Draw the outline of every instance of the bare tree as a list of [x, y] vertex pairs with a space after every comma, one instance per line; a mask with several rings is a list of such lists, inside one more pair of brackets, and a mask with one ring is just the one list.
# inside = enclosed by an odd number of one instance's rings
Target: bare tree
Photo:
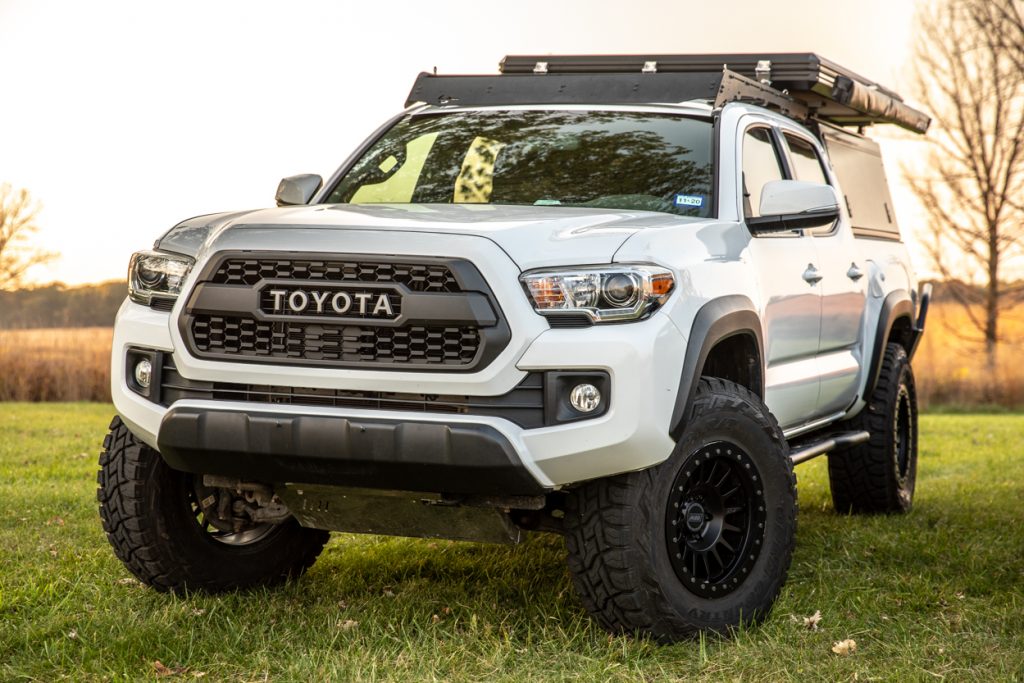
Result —
[[975, 2], [971, 9], [972, 15], [977, 24], [993, 35], [999, 42], [1016, 64], [1019, 70], [1024, 71], [1024, 0], [989, 0], [985, 2]]
[[[984, 344], [988, 368], [994, 368], [1000, 335], [999, 314], [1024, 300], [1024, 287], [1009, 283], [1020, 276], [1019, 268], [1024, 254], [1024, 74], [1004, 39], [1014, 31], [1014, 18], [1021, 19], [1013, 0], [938, 0], [925, 6], [919, 14], [920, 33], [916, 51], [917, 98], [935, 115], [935, 126], [929, 137], [928, 167], [921, 172], [908, 174], [911, 186], [920, 199], [930, 220], [932, 260], [972, 322], [977, 339]], [[1002, 13], [992, 11], [991, 5], [1002, 2], [1005, 7]]]
[[21, 282], [27, 270], [32, 267], [52, 259], [54, 254], [30, 247], [27, 243], [30, 235], [38, 229], [35, 222], [41, 207], [38, 202], [33, 201], [28, 191], [24, 189], [16, 190], [8, 183], [0, 184], [0, 290], [16, 288]]

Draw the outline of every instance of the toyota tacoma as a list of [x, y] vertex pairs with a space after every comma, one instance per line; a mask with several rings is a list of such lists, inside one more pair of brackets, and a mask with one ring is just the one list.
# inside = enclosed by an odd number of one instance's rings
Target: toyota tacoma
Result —
[[893, 124], [923, 134], [930, 121], [892, 92], [814, 54], [506, 57], [498, 75], [419, 75], [404, 110], [368, 138], [332, 177], [292, 176], [280, 182], [276, 208], [201, 216], [177, 224], [130, 260], [129, 295], [117, 315], [112, 356], [114, 417], [99, 464], [100, 516], [115, 553], [138, 579], [160, 591], [221, 591], [275, 583], [310, 568], [333, 531], [516, 543], [533, 531], [563, 534], [571, 573], [584, 607], [608, 630], [670, 642], [703, 631], [724, 631], [765, 618], [785, 582], [795, 541], [797, 498], [794, 465], [827, 453], [832, 498], [838, 513], [901, 513], [911, 509], [917, 461], [917, 402], [911, 361], [924, 328], [930, 292], [918, 286], [896, 221], [878, 145], [863, 133], [871, 125]]

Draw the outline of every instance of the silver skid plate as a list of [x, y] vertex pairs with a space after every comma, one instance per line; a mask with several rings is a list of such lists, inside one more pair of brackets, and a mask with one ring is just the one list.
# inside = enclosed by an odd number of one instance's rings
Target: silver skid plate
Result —
[[302, 526], [333, 531], [512, 544], [521, 542], [524, 532], [513, 524], [502, 509], [463, 506], [445, 501], [439, 495], [410, 492], [369, 490], [317, 485], [288, 484], [275, 488], [276, 492]]

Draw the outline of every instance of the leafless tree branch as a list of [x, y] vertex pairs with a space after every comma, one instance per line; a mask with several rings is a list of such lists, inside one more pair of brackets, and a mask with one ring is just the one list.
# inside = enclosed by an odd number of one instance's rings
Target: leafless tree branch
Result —
[[935, 239], [927, 248], [936, 267], [950, 285], [949, 292], [964, 309], [972, 327], [983, 338], [990, 367], [994, 367], [1000, 313], [1024, 299], [1024, 286], [1011, 286], [1004, 280], [1024, 259], [1024, 37], [1024, 0], [931, 0], [918, 12], [919, 38], [916, 48], [917, 97], [935, 115], [936, 125], [929, 140], [928, 168], [922, 172], [906, 171], [911, 188], [921, 199]]
[[37, 249], [28, 245], [28, 239], [37, 229], [35, 222], [41, 207], [38, 203], [33, 201], [26, 189], [15, 190], [10, 184], [0, 184], [0, 290], [15, 288], [20, 284], [26, 272], [33, 266], [44, 263], [54, 258], [55, 254]]

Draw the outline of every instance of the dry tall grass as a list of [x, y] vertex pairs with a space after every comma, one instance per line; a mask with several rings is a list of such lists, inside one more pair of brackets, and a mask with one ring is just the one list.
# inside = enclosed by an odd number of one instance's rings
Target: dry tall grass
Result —
[[1000, 319], [1000, 334], [1009, 341], [999, 344], [996, 367], [991, 371], [987, 369], [983, 344], [970, 339], [978, 337], [965, 311], [958, 304], [942, 303], [932, 307], [928, 315], [926, 331], [914, 360], [914, 367], [920, 402], [924, 407], [966, 408], [999, 406], [1010, 409], [1024, 408], [1024, 366], [1020, 354], [1024, 346], [1024, 306], [1005, 313]]
[[0, 330], [0, 401], [109, 401], [110, 355], [112, 339], [112, 328], [59, 328], [20, 330]]
[[[0, 401], [18, 400], [25, 401], [109, 400], [109, 363], [112, 332], [108, 327], [0, 331]], [[1012, 409], [1024, 408], [1024, 364], [1019, 360], [1022, 344], [1004, 344], [1000, 350], [997, 369], [993, 377], [986, 371], [982, 347], [960, 338], [969, 328], [966, 314], [955, 304], [941, 303], [933, 306], [929, 315], [928, 331], [921, 343], [914, 363], [921, 406], [936, 408], [972, 408], [997, 406]], [[1024, 340], [1024, 308], [1006, 316], [1002, 323], [1006, 335]]]

